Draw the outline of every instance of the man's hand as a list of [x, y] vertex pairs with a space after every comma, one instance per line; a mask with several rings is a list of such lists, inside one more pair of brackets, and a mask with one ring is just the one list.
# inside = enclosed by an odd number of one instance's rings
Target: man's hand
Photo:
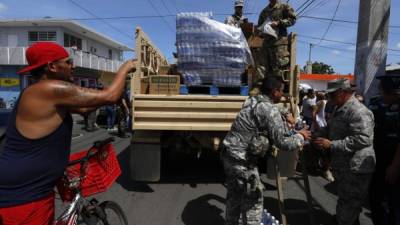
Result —
[[270, 25], [271, 25], [271, 27], [275, 28], [279, 26], [279, 21], [272, 21]]
[[292, 114], [293, 113], [287, 113], [285, 116], [286, 119], [289, 124], [293, 126], [296, 124], [296, 121]]
[[330, 140], [323, 138], [316, 138], [313, 142], [314, 146], [318, 149], [330, 150], [332, 144]]
[[398, 180], [399, 176], [399, 172], [400, 168], [393, 164], [392, 164], [387, 168], [386, 172], [386, 176], [385, 178], [386, 182], [393, 185], [394, 183], [395, 185]]
[[310, 131], [306, 129], [303, 129], [297, 132], [302, 135], [305, 140], [310, 140], [311, 136], [311, 132]]
[[135, 59], [132, 59], [125, 61], [123, 65], [121, 66], [125, 68], [126, 68], [128, 72], [134, 72], [134, 70], [136, 67], [137, 60]]

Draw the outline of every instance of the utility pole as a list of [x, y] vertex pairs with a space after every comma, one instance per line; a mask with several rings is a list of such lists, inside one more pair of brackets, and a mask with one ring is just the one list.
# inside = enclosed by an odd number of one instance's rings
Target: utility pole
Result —
[[360, 0], [357, 43], [355, 69], [355, 75], [358, 92], [362, 94], [368, 103], [370, 98], [377, 94], [378, 92], [377, 82], [375, 78], [377, 75], [381, 75], [385, 73], [387, 55], [388, 31], [390, 12], [390, 8], [391, 0]]
[[313, 44], [310, 43], [309, 52], [309, 58], [307, 63], [306, 72], [308, 74], [312, 74], [312, 66], [311, 55]]

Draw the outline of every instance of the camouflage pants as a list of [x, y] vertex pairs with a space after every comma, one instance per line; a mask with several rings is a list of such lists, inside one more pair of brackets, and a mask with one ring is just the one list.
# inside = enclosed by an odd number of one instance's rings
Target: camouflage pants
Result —
[[357, 221], [360, 214], [362, 210], [362, 206], [367, 197], [368, 193], [369, 185], [373, 174], [357, 174], [350, 171], [346, 171], [344, 172], [335, 172], [334, 175], [336, 180], [337, 180], [338, 200], [336, 208], [337, 220], [339, 225], [353, 225]]
[[287, 38], [281, 38], [273, 42], [265, 39], [263, 46], [261, 50], [261, 55], [262, 59], [259, 61], [260, 65], [258, 69], [258, 73], [263, 73], [263, 77], [272, 76], [283, 76], [283, 70], [288, 70], [290, 59], [290, 54], [288, 50], [288, 43]]
[[227, 192], [226, 203], [226, 225], [238, 225], [241, 217], [242, 223], [244, 225], [260, 225], [263, 207], [263, 195], [262, 190], [263, 190], [257, 167], [251, 169], [244, 166], [238, 165], [228, 160], [223, 160], [226, 177]]

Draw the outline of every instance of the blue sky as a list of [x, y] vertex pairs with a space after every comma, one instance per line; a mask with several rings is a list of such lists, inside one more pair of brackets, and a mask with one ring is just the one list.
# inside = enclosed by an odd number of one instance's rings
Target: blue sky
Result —
[[[162, 15], [173, 15], [179, 12], [214, 12], [216, 20], [223, 21], [225, 16], [220, 14], [227, 14], [233, 11], [233, 0], [130, 0], [48, 0], [0, 0], [0, 19], [42, 18], [48, 16], [55, 18], [92, 18], [94, 17], [70, 1], [74, 1], [100, 18], [111, 17], [153, 16]], [[168, 17], [111, 19], [105, 22], [101, 20], [80, 20], [78, 21], [130, 47], [134, 47], [134, 30], [136, 26], [141, 26], [168, 58], [172, 57], [172, 53], [175, 49], [175, 16], [166, 16]], [[314, 47], [312, 53], [312, 60], [324, 62], [333, 66], [336, 72], [344, 74], [353, 73], [354, 69], [355, 45], [323, 41], [319, 45], [325, 47]], [[300, 18], [296, 24], [290, 30], [299, 33], [299, 39], [297, 56], [298, 64], [303, 66], [308, 58], [309, 43], [318, 43], [328, 26], [330, 22], [304, 18]], [[398, 26], [389, 28], [389, 48], [399, 51], [389, 51], [387, 63], [393, 63], [400, 62], [400, 15], [395, 12], [400, 12], [400, 1], [392, 0], [390, 26]], [[357, 35], [357, 24], [343, 23], [334, 22], [324, 38], [344, 42], [355, 43]], [[342, 0], [335, 19], [357, 21], [358, 17], [359, 0]], [[305, 15], [328, 18], [332, 17], [339, 0], [315, 0], [316, 5], [321, 4], [319, 8], [306, 11]], [[268, 0], [248, 0], [245, 4], [245, 10], [251, 22], [256, 22], [260, 11], [267, 5]], [[290, 0], [290, 4], [296, 9], [307, 0]], [[107, 23], [118, 29], [118, 31], [110, 27]]]

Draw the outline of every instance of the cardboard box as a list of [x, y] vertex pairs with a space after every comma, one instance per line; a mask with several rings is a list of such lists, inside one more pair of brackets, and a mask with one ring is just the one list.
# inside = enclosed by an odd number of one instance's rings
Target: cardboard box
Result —
[[180, 76], [178, 75], [154, 75], [149, 77], [149, 92], [150, 94], [163, 95], [179, 95], [180, 87]]
[[261, 48], [263, 44], [264, 39], [258, 36], [253, 36], [252, 38], [251, 36], [249, 43], [250, 41], [249, 47], [252, 48]]
[[167, 75], [169, 73], [170, 67], [171, 66], [159, 66], [158, 73], [160, 75]]
[[149, 92], [149, 77], [143, 77], [145, 78], [140, 78], [140, 94], [148, 94]]

